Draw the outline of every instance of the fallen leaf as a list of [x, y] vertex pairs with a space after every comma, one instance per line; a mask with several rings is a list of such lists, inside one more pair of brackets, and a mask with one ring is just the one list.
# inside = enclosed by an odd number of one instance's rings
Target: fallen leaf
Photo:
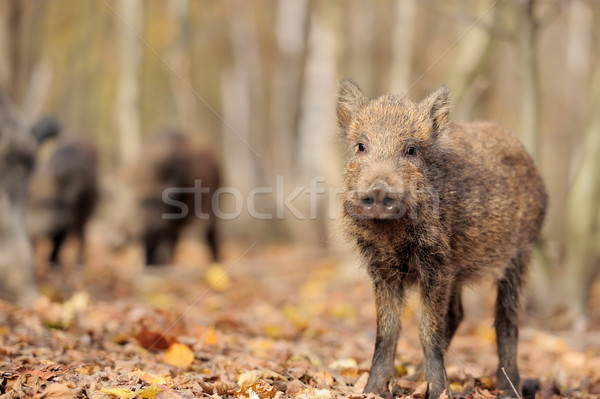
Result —
[[173, 343], [164, 354], [164, 360], [165, 362], [174, 366], [186, 369], [191, 365], [194, 360], [194, 354], [192, 350], [186, 345], [177, 343]]
[[100, 390], [99, 391], [99, 392], [114, 396], [120, 399], [129, 399], [134, 397], [136, 393], [129, 390], [121, 388], [105, 388]]
[[318, 372], [313, 376], [330, 386], [334, 384], [334, 380], [332, 375], [327, 371], [323, 370]]
[[207, 330], [204, 341], [204, 346], [217, 346], [218, 342], [218, 339], [214, 326], [212, 326]]
[[358, 367], [356, 360], [352, 358], [348, 358], [344, 359], [339, 359], [335, 360], [329, 364], [329, 368], [334, 369], [354, 369]]
[[253, 370], [248, 372], [240, 374], [238, 378], [237, 382], [239, 386], [251, 386], [256, 383], [260, 379], [280, 379], [284, 380], [285, 379], [282, 375], [271, 370]]
[[221, 292], [225, 291], [229, 288], [230, 280], [227, 271], [222, 264], [218, 263], [213, 263], [208, 267], [206, 271], [205, 278], [207, 283], [213, 290]]
[[369, 376], [369, 372], [364, 372], [358, 379], [354, 385], [354, 387], [353, 392], [357, 394], [362, 393], [366, 385]]
[[458, 382], [454, 382], [450, 384], [450, 388], [452, 392], [460, 393], [460, 394], [464, 393], [465, 390], [462, 384]]
[[207, 393], [212, 394], [216, 392], [217, 395], [225, 395], [229, 393], [230, 389], [230, 388], [227, 384], [218, 381], [213, 383], [209, 383], [204, 381], [199, 381], [199, 384], [203, 391]]
[[242, 385], [239, 390], [234, 392], [236, 396], [248, 396], [252, 397], [252, 393], [253, 394], [260, 398], [274, 398], [278, 391], [276, 387], [263, 380], [259, 380], [252, 384], [248, 386]]
[[158, 385], [154, 384], [147, 388], [141, 389], [137, 392], [137, 395], [141, 398], [151, 399], [155, 399], [156, 395], [163, 391], [165, 389]]
[[428, 389], [428, 385], [427, 381], [425, 381], [417, 386], [417, 387], [411, 396], [415, 399], [421, 399], [426, 397], [427, 389]]
[[298, 395], [303, 388], [304, 386], [299, 380], [295, 379], [291, 381], [287, 384], [287, 386], [286, 393], [291, 396], [295, 396]]
[[77, 398], [71, 391], [68, 387], [62, 384], [54, 383], [56, 384], [50, 384], [42, 391], [43, 392], [34, 398], [38, 399], [72, 399]]
[[19, 367], [13, 371], [17, 374], [22, 375], [30, 375], [38, 377], [47, 380], [51, 378], [55, 377], [59, 374], [55, 372], [54, 372], [38, 370], [30, 368], [24, 367]]
[[176, 342], [174, 338], [163, 333], [158, 331], [152, 331], [144, 327], [133, 337], [138, 341], [139, 345], [146, 349], [155, 351], [168, 349], [172, 343]]
[[138, 369], [133, 369], [129, 374], [130, 376], [134, 376], [139, 378], [149, 384], [163, 384], [170, 379], [170, 375], [156, 375], [148, 373]]

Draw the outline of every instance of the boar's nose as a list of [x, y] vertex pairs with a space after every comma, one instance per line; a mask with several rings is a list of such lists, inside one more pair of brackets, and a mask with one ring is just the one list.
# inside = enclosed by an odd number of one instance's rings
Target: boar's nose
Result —
[[384, 184], [375, 184], [365, 192], [358, 193], [357, 198], [358, 211], [365, 217], [379, 219], [389, 219], [401, 216], [400, 211], [401, 203], [399, 194], [391, 191]]

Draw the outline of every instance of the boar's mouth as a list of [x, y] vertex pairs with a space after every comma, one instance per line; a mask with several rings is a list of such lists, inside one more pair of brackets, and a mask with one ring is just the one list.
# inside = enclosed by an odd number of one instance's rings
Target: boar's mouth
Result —
[[405, 213], [405, 208], [403, 199], [400, 193], [389, 189], [387, 186], [380, 184], [375, 184], [367, 190], [354, 192], [351, 196], [353, 200], [351, 206], [347, 207], [350, 216], [359, 219], [398, 219], [403, 217]]

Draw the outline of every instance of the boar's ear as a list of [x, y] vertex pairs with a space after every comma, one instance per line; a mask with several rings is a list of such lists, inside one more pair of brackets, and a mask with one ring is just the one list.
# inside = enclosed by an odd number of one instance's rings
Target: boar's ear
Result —
[[39, 143], [43, 143], [45, 140], [56, 137], [60, 134], [60, 125], [58, 121], [54, 117], [50, 116], [46, 116], [39, 119], [31, 128], [31, 132], [37, 141]]
[[444, 127], [448, 121], [450, 106], [449, 89], [444, 86], [440, 86], [421, 102], [422, 111], [433, 121], [433, 130], [434, 134]]
[[353, 115], [365, 105], [368, 101], [368, 99], [357, 85], [351, 79], [345, 79], [340, 82], [340, 84], [336, 109], [339, 126], [342, 128], [345, 133], [352, 119]]

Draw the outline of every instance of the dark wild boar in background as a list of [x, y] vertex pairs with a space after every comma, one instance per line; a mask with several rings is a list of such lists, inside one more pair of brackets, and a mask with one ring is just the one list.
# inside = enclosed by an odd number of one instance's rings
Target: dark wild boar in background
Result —
[[341, 83], [337, 106], [337, 115], [344, 137], [353, 153], [345, 168], [344, 229], [355, 240], [372, 279], [376, 298], [377, 330], [374, 355], [365, 392], [383, 393], [394, 376], [394, 363], [405, 290], [412, 286], [419, 286], [423, 308], [420, 323], [420, 338], [424, 353], [425, 379], [428, 383], [427, 398], [436, 398], [445, 390], [451, 395], [444, 365], [444, 354], [463, 316], [461, 288], [481, 277], [493, 277], [497, 283], [495, 314], [498, 356], [497, 385], [505, 397], [516, 396], [509, 382], [519, 387], [517, 355], [519, 297], [534, 244], [543, 222], [546, 204], [544, 185], [531, 159], [518, 139], [499, 125], [485, 122], [467, 123], [448, 122], [449, 90], [441, 86], [418, 104], [401, 95], [386, 95], [371, 100], [349, 79]]
[[1, 87], [0, 90], [0, 297], [17, 303], [29, 303], [38, 296], [34, 277], [33, 258], [30, 242], [26, 232], [24, 214], [26, 202], [29, 178], [34, 168], [38, 142], [36, 138], [41, 141], [52, 135], [52, 131], [43, 129], [38, 131], [35, 136], [25, 127], [16, 110], [12, 105]]
[[[85, 234], [86, 226], [95, 208], [98, 198], [97, 153], [95, 146], [88, 139], [81, 137], [59, 138], [47, 159], [38, 159], [36, 169], [31, 179], [29, 196], [26, 216], [27, 228], [34, 245], [41, 240], [45, 239], [51, 241], [51, 251], [48, 259], [52, 265], [57, 265], [60, 261], [59, 257], [66, 239], [70, 237], [78, 239], [79, 244], [78, 263], [82, 263], [85, 246]], [[47, 118], [40, 121], [34, 128], [34, 133], [38, 130], [44, 130], [44, 126], [50, 126], [54, 124], [57, 136], [59, 128], [57, 122]], [[37, 129], [41, 124], [45, 125]]]
[[135, 163], [124, 168], [121, 182], [116, 186], [114, 213], [116, 227], [113, 238], [113, 246], [116, 250], [130, 243], [143, 244], [147, 265], [167, 264], [172, 258], [176, 244], [183, 235], [206, 241], [214, 261], [218, 259], [217, 221], [213, 209], [212, 198], [220, 183], [219, 163], [215, 151], [205, 143], [195, 137], [173, 130], [166, 130], [153, 135], [143, 146], [139, 158]]

